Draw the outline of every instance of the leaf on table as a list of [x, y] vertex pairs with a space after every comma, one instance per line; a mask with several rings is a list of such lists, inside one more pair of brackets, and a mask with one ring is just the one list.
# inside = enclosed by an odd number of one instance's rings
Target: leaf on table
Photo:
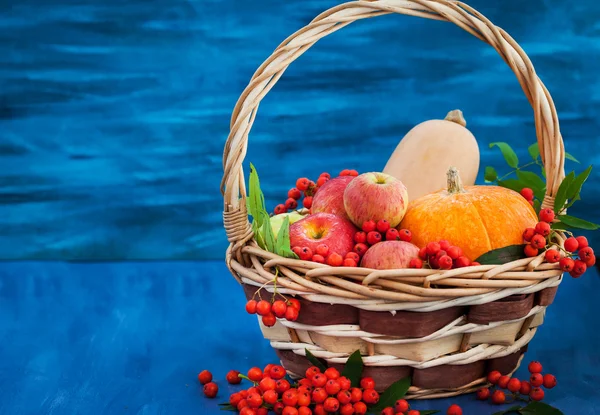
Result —
[[569, 160], [573, 161], [577, 163], [580, 163], [574, 156], [567, 152], [565, 154], [565, 158]]
[[289, 217], [286, 216], [280, 229], [276, 241], [276, 254], [284, 257], [289, 258], [298, 259], [298, 256], [291, 250], [289, 228], [290, 228]]
[[513, 168], [518, 168], [519, 160], [517, 155], [508, 143], [502, 142], [496, 142], [489, 145], [490, 148], [497, 147], [499, 148], [506, 161], [509, 166]]
[[317, 358], [307, 349], [305, 349], [306, 358], [310, 361], [312, 365], [317, 367], [322, 371], [320, 372], [325, 372], [326, 369], [327, 371], [327, 366], [321, 360]]
[[575, 178], [575, 172], [570, 172], [563, 180], [560, 185], [554, 200], [554, 209], [555, 213], [559, 212], [563, 209], [565, 205], [567, 200], [567, 196], [569, 188]]
[[356, 350], [348, 359], [345, 365], [343, 370], [342, 375], [346, 377], [350, 380], [353, 387], [359, 387], [362, 373], [363, 369], [363, 362], [361, 354], [359, 350]]
[[540, 156], [539, 144], [536, 142], [528, 147], [528, 151], [531, 157], [535, 162]]
[[501, 415], [508, 414], [512, 412], [517, 412], [521, 407], [520, 405], [516, 405], [506, 409], [495, 413], [492, 415]]
[[497, 177], [498, 177], [497, 172], [494, 167], [488, 166], [485, 168], [484, 177], [484, 181], [490, 183], [496, 181]]
[[525, 415], [564, 415], [563, 412], [545, 403], [541, 402], [536, 402], [534, 401], [519, 410], [520, 414]]
[[565, 224], [570, 227], [578, 229], [589, 230], [596, 230], [600, 228], [600, 225], [578, 218], [568, 215], [561, 215], [557, 217], [561, 223]]
[[439, 410], [420, 410], [419, 413], [421, 415], [431, 415], [436, 414], [440, 412]]
[[379, 412], [386, 407], [393, 407], [396, 401], [397, 400], [403, 398], [409, 390], [411, 383], [411, 377], [406, 377], [390, 385], [380, 396], [379, 402], [374, 407], [370, 408], [370, 412]]
[[220, 408], [218, 409], [225, 411], [232, 411], [236, 412], [238, 411], [237, 408], [228, 403], [226, 404], [219, 404]]
[[499, 265], [514, 261], [520, 259], [527, 257], [524, 252], [525, 245], [519, 244], [521, 245], [513, 245], [489, 251], [485, 253], [475, 260], [477, 262], [483, 265]]

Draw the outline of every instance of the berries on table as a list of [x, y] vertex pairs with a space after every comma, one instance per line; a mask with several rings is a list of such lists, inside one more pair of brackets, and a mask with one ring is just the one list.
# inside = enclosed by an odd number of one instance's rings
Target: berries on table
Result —
[[314, 366], [310, 366], [305, 372], [305, 377], [308, 379], [312, 379], [313, 376], [319, 373], [321, 373], [321, 371], [318, 367]]
[[529, 395], [529, 394], [531, 390], [531, 384], [527, 381], [522, 381], [521, 383], [521, 387], [519, 391], [520, 394], [523, 395]]
[[341, 405], [343, 405], [347, 404], [351, 402], [352, 398], [350, 391], [342, 389], [338, 392], [336, 396]]
[[253, 300], [249, 300], [246, 304], [245, 308], [246, 308], [247, 313], [252, 314], [256, 314], [257, 308], [257, 301]]
[[360, 381], [360, 386], [365, 390], [370, 389], [374, 389], [376, 385], [375, 386], [375, 381], [370, 377], [363, 377]]
[[488, 388], [480, 388], [477, 392], [477, 399], [480, 400], [487, 400], [490, 396], [490, 389]]
[[[264, 378], [260, 381], [259, 386], [260, 391], [264, 393], [265, 392], [269, 390], [275, 390], [276, 388], [276, 380], [273, 379], [269, 377], [263, 377]], [[264, 373], [265, 376], [268, 374]]]
[[386, 407], [381, 411], [381, 415], [395, 415], [395, 413], [394, 408], [390, 407]]
[[544, 388], [549, 389], [551, 389], [555, 387], [557, 383], [557, 381], [555, 376], [551, 374], [545, 374], [543, 377], [543, 384]]
[[543, 369], [543, 368], [540, 362], [536, 361], [533, 361], [529, 363], [528, 367], [528, 371], [532, 374], [537, 373], [541, 373]]
[[454, 404], [450, 406], [447, 411], [447, 415], [462, 415], [462, 409], [459, 405], [455, 404]]
[[540, 220], [547, 223], [551, 223], [555, 219], [555, 215], [553, 210], [549, 208], [545, 208], [540, 211], [539, 216]]
[[491, 400], [493, 404], [499, 405], [504, 404], [506, 400], [506, 396], [503, 390], [495, 390], [492, 395]]
[[293, 406], [285, 406], [283, 410], [282, 415], [298, 415], [298, 409]]
[[410, 409], [410, 405], [408, 403], [405, 399], [400, 399], [396, 401], [394, 406], [396, 413], [402, 413], [406, 412]]
[[362, 224], [362, 231], [368, 234], [370, 232], [371, 232], [375, 231], [377, 226], [375, 221], [371, 220], [367, 221]]
[[227, 373], [226, 378], [227, 382], [230, 384], [240, 384], [242, 379], [239, 376], [240, 372], [235, 370], [231, 370]]
[[503, 388], [501, 389], [506, 389], [511, 378], [509, 377], [510, 376], [504, 375], [499, 378], [497, 383], [498, 387]]
[[487, 378], [489, 383], [490, 382], [492, 385], [496, 385], [501, 376], [502, 376], [500, 372], [498, 371], [493, 371], [489, 373]]
[[530, 188], [523, 188], [522, 190], [521, 188], [520, 194], [528, 201], [532, 201], [534, 197], [534, 193], [532, 189]]
[[299, 391], [298, 393], [298, 397], [297, 406], [304, 407], [302, 406], [306, 407], [310, 405], [311, 401], [311, 397], [310, 392], [306, 391]]
[[334, 368], [329, 368], [325, 370], [324, 375], [329, 379], [336, 380], [340, 378], [340, 374], [338, 370]]
[[349, 391], [351, 392], [352, 402], [355, 403], [361, 401], [362, 399], [363, 392], [362, 391], [360, 388], [353, 388]]
[[251, 381], [255, 382], [259, 382], [263, 377], [263, 373], [261, 369], [257, 367], [254, 367], [248, 370], [247, 376]]
[[546, 251], [545, 256], [545, 260], [549, 263], [558, 263], [560, 260], [560, 252], [555, 249], [550, 249]]
[[250, 393], [246, 399], [247, 402], [249, 407], [253, 408], [257, 408], [261, 406], [263, 403], [263, 399], [261, 394], [254, 392]]
[[274, 390], [268, 390], [263, 393], [263, 399], [265, 403], [272, 405], [276, 403], [278, 399], [278, 393]]
[[532, 373], [530, 377], [530, 381], [531, 386], [535, 388], [541, 386], [543, 383], [543, 377], [541, 373]]
[[411, 410], [406, 414], [409, 415], [420, 415], [420, 411], [416, 410]]
[[340, 405], [338, 400], [336, 398], [330, 397], [328, 398], [327, 398], [323, 404], [323, 406], [326, 412], [330, 413], [334, 413], [338, 411]]
[[207, 370], [203, 370], [198, 374], [198, 378], [199, 382], [203, 385], [210, 383], [212, 381], [213, 377], [211, 372]]
[[312, 398], [313, 402], [318, 403], [322, 403], [327, 399], [328, 395], [325, 389], [321, 388], [315, 388], [312, 392]]
[[247, 406], [247, 403], [240, 411], [240, 415], [258, 415], [256, 410]]
[[577, 239], [573, 237], [570, 237], [565, 240], [564, 245], [565, 250], [569, 252], [576, 252], [579, 248], [579, 243]]
[[213, 382], [209, 382], [204, 385], [203, 389], [204, 395], [208, 398], [215, 398], [218, 392], [218, 386], [217, 384]]
[[512, 392], [515, 393], [516, 393], [520, 390], [521, 386], [521, 382], [520, 380], [516, 378], [511, 378], [507, 385], [507, 389]]
[[363, 402], [357, 402], [353, 404], [354, 412], [357, 415], [362, 415], [366, 414], [367, 410], [367, 407], [365, 403]]
[[334, 379], [329, 379], [325, 385], [325, 389], [328, 395], [336, 395], [341, 389], [341, 387], [338, 381]]
[[342, 390], [350, 390], [351, 386], [351, 382], [347, 377], [341, 376], [337, 379], [340, 384], [340, 386]]
[[363, 392], [363, 401], [369, 405], [373, 405], [378, 403], [380, 397], [378, 392], [377, 392], [373, 389], [365, 389]]
[[544, 390], [538, 387], [536, 387], [532, 389], [529, 395], [533, 401], [540, 401], [544, 399], [545, 392], [544, 391]]
[[327, 378], [324, 374], [318, 373], [313, 376], [311, 380], [314, 387], [319, 388], [324, 388], [326, 384], [328, 379]]

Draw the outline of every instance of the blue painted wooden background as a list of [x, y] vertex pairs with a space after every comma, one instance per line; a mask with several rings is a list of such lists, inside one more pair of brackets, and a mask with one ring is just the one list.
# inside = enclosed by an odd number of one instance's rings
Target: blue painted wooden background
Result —
[[[221, 225], [221, 157], [233, 105], [257, 67], [283, 39], [337, 1], [223, 0], [77, 0], [0, 1], [0, 243], [0, 259], [192, 259], [223, 258], [226, 242]], [[481, 142], [482, 164], [504, 165], [500, 156], [486, 147], [491, 141], [510, 141], [526, 158], [526, 146], [534, 141], [533, 114], [513, 74], [491, 48], [450, 24], [396, 15], [361, 21], [321, 41], [291, 67], [263, 103], [250, 138], [249, 160], [258, 167], [271, 207], [299, 177], [350, 168], [380, 171], [400, 138], [417, 122], [444, 116], [450, 109], [463, 108], [471, 129]], [[556, 101], [568, 150], [587, 164], [595, 163], [599, 149], [600, 77], [600, 2], [591, 1], [567, 2], [560, 0], [507, 0], [500, 2], [474, 0], [470, 3], [507, 31], [525, 48]], [[574, 213], [598, 220], [599, 171], [595, 171]]]

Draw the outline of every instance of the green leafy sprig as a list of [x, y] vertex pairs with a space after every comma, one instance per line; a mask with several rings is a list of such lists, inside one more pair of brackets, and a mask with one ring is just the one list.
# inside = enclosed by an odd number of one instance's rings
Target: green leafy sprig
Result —
[[247, 198], [247, 209], [252, 219], [252, 227], [255, 239], [260, 247], [268, 251], [287, 258], [298, 259], [298, 256], [291, 250], [289, 230], [290, 223], [288, 217], [285, 218], [276, 239], [270, 221], [270, 217], [265, 207], [265, 202], [264, 195], [260, 187], [260, 183], [258, 175], [254, 166], [250, 163], [249, 190], [249, 194]]
[[[490, 148], [499, 148], [507, 164], [512, 170], [500, 176], [495, 168], [491, 166], [486, 166], [484, 174], [485, 182], [504, 187], [519, 192], [524, 188], [532, 189], [535, 197], [533, 206], [538, 214], [546, 191], [545, 170], [541, 161], [539, 147], [536, 142], [527, 148], [532, 161], [520, 165], [518, 156], [508, 143], [502, 142], [490, 143]], [[573, 229], [596, 230], [600, 225], [566, 214], [566, 210], [571, 207], [576, 201], [581, 200], [580, 194], [583, 186], [591, 172], [593, 166], [590, 166], [578, 175], [572, 170], [561, 183], [553, 206], [558, 221], [552, 225], [554, 229]], [[578, 163], [580, 162], [569, 153], [565, 153], [566, 159]], [[538, 169], [539, 174], [530, 169]]]

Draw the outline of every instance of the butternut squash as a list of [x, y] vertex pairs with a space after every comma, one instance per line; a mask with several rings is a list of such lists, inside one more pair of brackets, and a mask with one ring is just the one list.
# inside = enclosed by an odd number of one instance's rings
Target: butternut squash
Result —
[[480, 156], [478, 144], [474, 136], [466, 127], [466, 123], [461, 110], [455, 110], [448, 113], [444, 120], [430, 120], [420, 123], [409, 131], [400, 142], [386, 164], [383, 172], [395, 177], [403, 182], [408, 190], [409, 200], [415, 200], [422, 196], [446, 188], [446, 173], [450, 167], [456, 167], [460, 173], [461, 180], [467, 187], [474, 184], [479, 170]]

